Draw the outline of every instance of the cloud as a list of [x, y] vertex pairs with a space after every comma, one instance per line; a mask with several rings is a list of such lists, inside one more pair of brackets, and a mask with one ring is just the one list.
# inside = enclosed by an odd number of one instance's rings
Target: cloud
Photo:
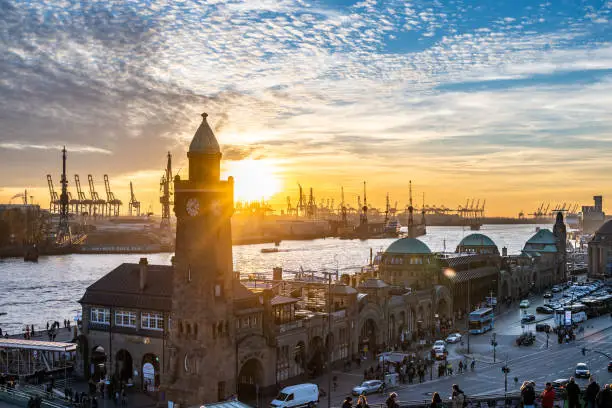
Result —
[[[52, 145], [39, 145], [33, 144], [11, 143], [0, 143], [0, 149], [13, 150], [24, 150], [28, 149], [41, 150], [56, 150], [60, 151], [64, 148], [61, 143], [59, 143]], [[90, 153], [111, 154], [112, 152], [108, 150], [104, 149], [86, 146], [80, 146], [70, 145], [70, 153]]]
[[[55, 141], [61, 140], [70, 152], [99, 153], [70, 159], [73, 168], [88, 172], [130, 174], [163, 168], [165, 151], [173, 152], [180, 167], [186, 144], [196, 130], [200, 112], [207, 111], [227, 160], [267, 157], [290, 160], [286, 171], [316, 171], [339, 174], [351, 173], [340, 166], [362, 166], [370, 173], [406, 168], [425, 174], [452, 174], [462, 167], [473, 176], [490, 172], [507, 174], [524, 165], [548, 174], [555, 160], [571, 159], [571, 148], [589, 143], [608, 150], [607, 141], [593, 136], [610, 133], [610, 70], [612, 66], [610, 31], [602, 22], [610, 19], [610, 6], [576, 4], [500, 7], [457, 1], [389, 2], [361, 1], [351, 6], [295, 0], [271, 1], [217, 1], [147, 2], [139, 0], [89, 3], [0, 0], [0, 53], [0, 165], [2, 172], [26, 162], [30, 164], [13, 183], [32, 184], [57, 165]], [[561, 73], [597, 72], [601, 74], [585, 85], [553, 77]], [[524, 153], [528, 151], [547, 153], [546, 158]], [[584, 162], [568, 161], [575, 170]]]

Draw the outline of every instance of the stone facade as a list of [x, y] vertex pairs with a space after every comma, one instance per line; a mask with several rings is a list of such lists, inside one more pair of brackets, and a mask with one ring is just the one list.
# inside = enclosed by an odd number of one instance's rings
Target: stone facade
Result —
[[612, 221], [608, 221], [598, 229], [592, 239], [588, 244], [588, 277], [596, 279], [609, 279], [612, 275]]

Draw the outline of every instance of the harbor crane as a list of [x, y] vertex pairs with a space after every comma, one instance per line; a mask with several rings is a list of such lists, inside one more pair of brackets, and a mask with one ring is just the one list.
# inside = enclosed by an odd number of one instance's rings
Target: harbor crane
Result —
[[304, 214], [305, 205], [302, 186], [298, 182], [299, 194], [299, 198], [298, 203], [296, 209], [296, 215], [299, 216], [303, 216]]
[[57, 193], [54, 188], [52, 177], [49, 173], [47, 176], [47, 180], [50, 194], [50, 203], [49, 210], [50, 212], [55, 214], [59, 213], [59, 208], [60, 202], [59, 197]]
[[94, 217], [100, 213], [103, 215], [105, 214], [106, 201], [100, 198], [98, 193], [95, 191], [95, 187], [93, 177], [90, 173], [88, 176], [88, 181], [93, 210]]
[[136, 216], [140, 216], [141, 204], [136, 198], [134, 193], [133, 186], [132, 182], [130, 180], [130, 192], [129, 211], [129, 215], [132, 216], [134, 211], [136, 214]]
[[115, 216], [115, 217], [119, 216], [120, 208], [122, 201], [116, 198], [111, 190], [110, 185], [108, 174], [104, 174], [104, 180], [105, 188], [107, 199], [107, 206], [108, 216]]
[[87, 214], [91, 214], [92, 206], [93, 202], [92, 200], [87, 198], [85, 194], [82, 190], [79, 175], [75, 174], [74, 179], [75, 177], [75, 185], [77, 192], [78, 199], [80, 203], [80, 211], [85, 214], [85, 208], [87, 208]]
[[173, 204], [171, 188], [172, 176], [172, 157], [170, 151], [167, 154], [167, 165], [164, 174], [161, 179], [160, 184], [160, 189], [161, 193], [160, 202], [162, 206], [162, 217], [160, 227], [162, 229], [170, 230], [170, 205]]
[[59, 202], [60, 215], [57, 233], [56, 237], [56, 241], [64, 245], [71, 243], [70, 228], [69, 229], [68, 211], [69, 199], [67, 189], [68, 183], [66, 173], [67, 152], [64, 145], [62, 151], [62, 163], [61, 186], [61, 192]]

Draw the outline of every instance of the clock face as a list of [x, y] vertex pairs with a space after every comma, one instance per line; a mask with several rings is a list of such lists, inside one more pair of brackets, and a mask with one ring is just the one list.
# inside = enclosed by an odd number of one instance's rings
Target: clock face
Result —
[[189, 215], [193, 217], [199, 214], [200, 206], [199, 201], [195, 198], [189, 198], [186, 203], [186, 210], [188, 214]]
[[219, 200], [216, 200], [211, 203], [211, 209], [212, 213], [216, 216], [220, 216], [222, 212], [222, 208], [221, 203]]

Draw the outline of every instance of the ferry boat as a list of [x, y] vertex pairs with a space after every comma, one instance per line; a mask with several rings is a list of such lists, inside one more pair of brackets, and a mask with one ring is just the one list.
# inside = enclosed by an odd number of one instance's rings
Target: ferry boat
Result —
[[390, 238], [394, 238], [399, 236], [400, 232], [401, 225], [398, 219], [396, 218], [391, 218], [387, 223], [384, 228], [384, 236]]

